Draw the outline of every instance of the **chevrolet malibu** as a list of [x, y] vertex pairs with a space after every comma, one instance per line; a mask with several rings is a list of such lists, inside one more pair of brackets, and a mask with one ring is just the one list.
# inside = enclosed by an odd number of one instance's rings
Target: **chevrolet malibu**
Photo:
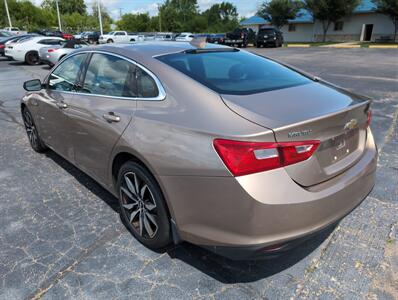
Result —
[[234, 259], [249, 259], [283, 252], [304, 239], [336, 223], [361, 203], [371, 190], [375, 181], [377, 151], [370, 127], [371, 115], [369, 99], [355, 94], [270, 59], [233, 48], [207, 44], [203, 47], [195, 47], [193, 43], [150, 42], [136, 45], [108, 45], [77, 50], [58, 64], [42, 82], [36, 79], [23, 83], [27, 93], [21, 101], [22, 114], [30, 144], [35, 151], [42, 152], [50, 148], [93, 178], [118, 198], [121, 218], [128, 230], [143, 244], [150, 248], [162, 248], [171, 243], [188, 241]]

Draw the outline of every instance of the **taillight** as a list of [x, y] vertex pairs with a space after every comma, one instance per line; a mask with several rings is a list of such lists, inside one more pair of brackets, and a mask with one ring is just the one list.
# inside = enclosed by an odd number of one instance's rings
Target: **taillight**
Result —
[[371, 123], [372, 119], [372, 111], [369, 109], [367, 113], [367, 127], [369, 127]]
[[47, 52], [54, 52], [56, 50], [54, 49], [48, 49]]
[[0, 45], [0, 49], [6, 48], [5, 47], [5, 45], [1, 44]]
[[234, 176], [239, 176], [276, 169], [303, 161], [304, 161], [311, 157], [318, 147], [320, 142], [316, 140], [293, 142], [282, 142], [278, 143], [268, 142], [253, 142], [239, 141], [220, 139], [215, 139], [213, 143], [215, 149], [227, 167]]
[[244, 33], [241, 33], [241, 37], [243, 40], [244, 36]]

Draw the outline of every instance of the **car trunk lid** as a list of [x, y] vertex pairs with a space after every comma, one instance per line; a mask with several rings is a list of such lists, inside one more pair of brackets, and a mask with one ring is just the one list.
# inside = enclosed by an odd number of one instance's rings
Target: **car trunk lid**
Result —
[[303, 186], [310, 186], [327, 180], [343, 172], [358, 161], [361, 156], [365, 146], [366, 137], [368, 100], [337, 88], [333, 88], [324, 84], [314, 82], [304, 85], [257, 94], [247, 95], [221, 95], [224, 101], [228, 107], [246, 119], [274, 131], [276, 141], [281, 142], [315, 140], [320, 140], [320, 145], [312, 157], [304, 161], [284, 168], [294, 181]]

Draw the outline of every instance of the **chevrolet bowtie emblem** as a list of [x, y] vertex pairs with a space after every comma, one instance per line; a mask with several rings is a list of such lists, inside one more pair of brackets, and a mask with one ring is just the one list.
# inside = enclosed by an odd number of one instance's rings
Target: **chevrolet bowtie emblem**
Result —
[[345, 130], [351, 130], [357, 127], [358, 125], [358, 121], [355, 119], [351, 119], [350, 121], [345, 124], [344, 129]]

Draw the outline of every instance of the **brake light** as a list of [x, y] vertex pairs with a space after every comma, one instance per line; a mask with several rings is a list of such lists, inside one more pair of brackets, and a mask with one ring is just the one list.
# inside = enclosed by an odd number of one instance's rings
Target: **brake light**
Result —
[[369, 127], [371, 123], [372, 119], [372, 111], [369, 109], [367, 113], [367, 127]]
[[243, 40], [244, 36], [244, 33], [241, 33], [241, 37]]
[[53, 52], [57, 49], [48, 49], [47, 52]]
[[303, 161], [304, 161], [311, 157], [318, 147], [321, 142], [316, 140], [293, 142], [282, 142], [278, 143], [268, 142], [253, 142], [239, 141], [220, 139], [215, 139], [213, 143], [215, 149], [226, 166], [234, 176], [239, 176], [276, 169]]
[[6, 48], [5, 47], [5, 45], [4, 44], [0, 44], [0, 49]]

